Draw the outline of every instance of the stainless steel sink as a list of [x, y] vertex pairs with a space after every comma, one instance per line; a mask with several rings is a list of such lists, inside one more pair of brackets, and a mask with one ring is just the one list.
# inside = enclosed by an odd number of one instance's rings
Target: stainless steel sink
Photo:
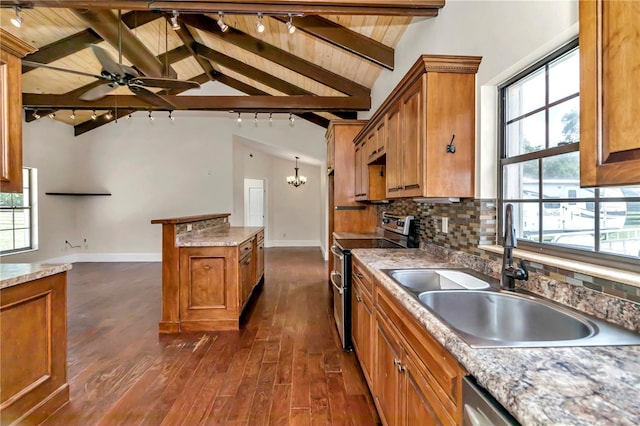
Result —
[[621, 328], [593, 318], [589, 318], [574, 311], [534, 297], [512, 293], [468, 290], [458, 291], [426, 291], [419, 295], [420, 302], [448, 325], [464, 340], [473, 347], [529, 347], [635, 345], [640, 344], [640, 336]]
[[477, 290], [491, 288], [488, 283], [462, 270], [450, 269], [396, 269], [383, 271], [399, 284], [404, 287], [410, 290], [418, 293], [427, 291], [444, 290], [452, 290], [473, 289]]

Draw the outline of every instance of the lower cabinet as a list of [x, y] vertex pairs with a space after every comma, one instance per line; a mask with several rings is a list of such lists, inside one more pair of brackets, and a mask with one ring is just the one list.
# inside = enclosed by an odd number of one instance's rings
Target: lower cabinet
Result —
[[[354, 346], [365, 376], [370, 373], [369, 385], [380, 417], [384, 425], [451, 425], [462, 424], [462, 378], [466, 373], [451, 354], [443, 347], [380, 285], [373, 281], [373, 289], [375, 304], [369, 316], [365, 313], [366, 304], [357, 301], [358, 296], [364, 301], [362, 287], [354, 277], [354, 307], [353, 314]], [[365, 332], [360, 332], [368, 320], [373, 327], [366, 344]]]
[[372, 383], [371, 376], [373, 364], [373, 345], [374, 321], [373, 304], [371, 298], [363, 284], [357, 276], [353, 277], [353, 293], [351, 301], [352, 305], [352, 341], [354, 349], [359, 359], [364, 376], [369, 385]]

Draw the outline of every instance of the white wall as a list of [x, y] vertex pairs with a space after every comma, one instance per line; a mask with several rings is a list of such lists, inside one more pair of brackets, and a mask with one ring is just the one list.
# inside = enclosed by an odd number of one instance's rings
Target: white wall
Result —
[[478, 102], [476, 152], [476, 198], [496, 198], [497, 161], [496, 116], [496, 85], [505, 80], [577, 35], [578, 7], [576, 0], [532, 1], [475, 1], [447, 0], [446, 5], [435, 19], [415, 19], [403, 36], [395, 51], [395, 71], [383, 71], [372, 90], [372, 110], [368, 113], [360, 114], [360, 118], [368, 118], [376, 110], [421, 54], [443, 54], [483, 56], [477, 76], [477, 98]]
[[[40, 175], [39, 183], [40, 249], [34, 252], [3, 257], [2, 262], [37, 262], [73, 255], [82, 260], [159, 260], [161, 248], [161, 226], [149, 224], [152, 219], [222, 212], [234, 213], [234, 181], [233, 140], [235, 135], [250, 137], [268, 144], [296, 147], [297, 151], [319, 163], [325, 162], [324, 128], [297, 119], [292, 128], [286, 120], [275, 121], [272, 127], [238, 126], [234, 117], [225, 115], [213, 117], [178, 116], [174, 122], [159, 114], [153, 123], [143, 113], [138, 113], [130, 120], [123, 119], [74, 138], [73, 127], [46, 119], [24, 124], [24, 164], [38, 168]], [[290, 239], [319, 241], [319, 223], [326, 219], [319, 214], [294, 220], [280, 221], [275, 226], [280, 235], [286, 233]], [[45, 191], [87, 191], [105, 190], [113, 194], [109, 197], [60, 197], [44, 196]], [[293, 161], [271, 163], [272, 174], [280, 167], [285, 176], [293, 171]], [[307, 192], [320, 199], [320, 181], [310, 176]], [[88, 243], [77, 249], [65, 248], [65, 239], [79, 245], [86, 238]], [[296, 199], [283, 195], [277, 200], [285, 205], [295, 205]], [[309, 229], [307, 217], [314, 219], [313, 236], [300, 231]], [[232, 220], [237, 224], [243, 224], [243, 212], [232, 214]], [[309, 169], [308, 175], [320, 173]], [[305, 206], [314, 205], [307, 200]]]

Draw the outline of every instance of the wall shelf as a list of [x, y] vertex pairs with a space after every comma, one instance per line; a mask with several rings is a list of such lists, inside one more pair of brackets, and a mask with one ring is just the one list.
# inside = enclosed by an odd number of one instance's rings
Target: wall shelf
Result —
[[107, 192], [101, 193], [78, 192], [77, 192], [48, 192], [44, 193], [47, 195], [62, 196], [110, 196], [113, 194]]

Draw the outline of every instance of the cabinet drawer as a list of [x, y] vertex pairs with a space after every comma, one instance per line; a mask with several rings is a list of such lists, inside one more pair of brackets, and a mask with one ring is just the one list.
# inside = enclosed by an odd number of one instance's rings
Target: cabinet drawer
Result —
[[358, 281], [361, 285], [361, 287], [366, 293], [370, 297], [372, 297], [373, 291], [373, 283], [372, 278], [370, 274], [367, 269], [363, 267], [361, 263], [355, 259], [354, 260], [352, 266], [353, 271], [352, 276], [353, 279]]
[[461, 414], [461, 379], [465, 374], [464, 370], [445, 348], [440, 345], [427, 331], [419, 326], [414, 318], [388, 294], [387, 290], [378, 284], [377, 289], [377, 312], [386, 316], [390, 322], [395, 325], [408, 344], [406, 349], [414, 360], [417, 369], [421, 372], [436, 394], [442, 405], [456, 418]]
[[239, 253], [238, 255], [239, 259], [243, 259], [246, 256], [252, 254], [253, 244], [255, 237], [242, 243], [239, 247]]
[[259, 244], [264, 241], [264, 231], [260, 231], [256, 236], [258, 244]]

